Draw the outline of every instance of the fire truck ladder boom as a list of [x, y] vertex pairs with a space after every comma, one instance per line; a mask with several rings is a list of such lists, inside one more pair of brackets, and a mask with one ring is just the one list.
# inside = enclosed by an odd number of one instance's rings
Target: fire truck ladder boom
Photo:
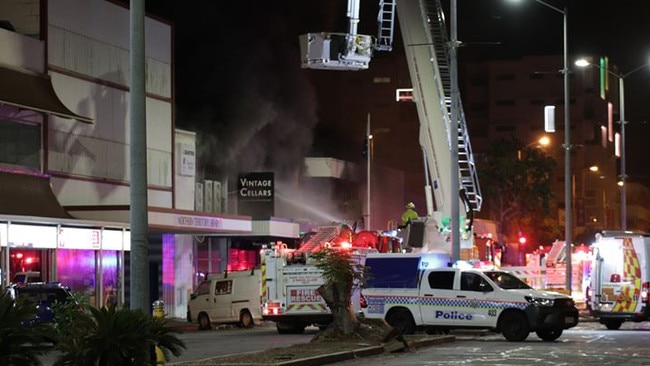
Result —
[[309, 240], [296, 250], [296, 253], [310, 253], [315, 252], [321, 249], [322, 245], [333, 240], [338, 236], [339, 232], [339, 228], [335, 226], [321, 227], [318, 232], [312, 236]]
[[378, 27], [378, 32], [375, 46], [375, 50], [380, 51], [392, 51], [392, 45], [394, 30], [395, 8], [396, 7], [395, 0], [379, 0], [379, 6], [380, 8], [377, 19]]
[[[464, 113], [461, 102], [459, 100], [458, 130], [450, 133], [449, 128], [452, 116], [451, 109], [451, 87], [448, 46], [450, 41], [447, 33], [443, 10], [439, 0], [397, 0], [397, 13], [399, 18], [413, 86], [414, 99], [418, 105], [418, 113], [422, 122], [420, 142], [425, 152], [429, 166], [429, 174], [433, 174], [434, 189], [441, 189], [440, 185], [448, 184], [447, 180], [443, 178], [447, 175], [451, 137], [458, 139], [459, 180], [467, 195], [472, 210], [480, 211], [482, 200], [478, 178]], [[444, 211], [449, 212], [449, 199], [456, 196], [450, 188], [442, 187], [442, 192], [435, 192], [437, 206], [442, 205]], [[447, 131], [447, 141], [442, 141], [439, 137], [442, 130]], [[439, 101], [441, 106], [432, 105]], [[440, 127], [441, 122], [444, 126]]]

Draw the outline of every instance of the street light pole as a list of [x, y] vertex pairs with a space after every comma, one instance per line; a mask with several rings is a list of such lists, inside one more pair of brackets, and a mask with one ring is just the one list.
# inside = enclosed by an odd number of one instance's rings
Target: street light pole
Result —
[[568, 49], [567, 24], [567, 10], [566, 6], [562, 9], [549, 4], [541, 0], [534, 0], [537, 2], [563, 15], [563, 68], [562, 72], [564, 77], [564, 118], [565, 140], [563, 146], [565, 154], [564, 158], [565, 164], [565, 177], [564, 181], [565, 195], [565, 246], [566, 268], [566, 275], [565, 288], [571, 295], [572, 287], [571, 249], [572, 245], [572, 207], [573, 203], [572, 190], [571, 156], [570, 131], [570, 112], [569, 89]]
[[[563, 11], [557, 8], [551, 7], [559, 11], [563, 16], [563, 48], [564, 58], [563, 65], [564, 87], [564, 118], [565, 140], [564, 146], [565, 152], [565, 243], [566, 271], [565, 288], [571, 296], [572, 290], [572, 211], [572, 203], [573, 201], [571, 189], [571, 163], [570, 125], [570, 112], [569, 89], [568, 51], [567, 22], [567, 8], [565, 7]], [[540, 0], [535, 1], [541, 2]]]
[[367, 144], [367, 151], [366, 153], [367, 165], [367, 221], [365, 227], [366, 230], [371, 230], [371, 167], [372, 153], [371, 149], [372, 139], [370, 124], [370, 113], [368, 113], [367, 118], [366, 138]]
[[626, 123], [624, 109], [625, 104], [624, 99], [624, 77], [619, 75], [619, 114], [621, 126], [621, 149], [620, 155], [621, 188], [621, 230], [626, 232], [627, 228], [626, 185], [626, 164], [625, 143], [626, 139], [625, 130], [625, 125]]
[[569, 89], [568, 49], [567, 24], [568, 13], [566, 5], [563, 10], [542, 0], [533, 0], [538, 3], [547, 7], [563, 15], [563, 67], [562, 71], [564, 78], [564, 118], [565, 140], [563, 146], [564, 150], [565, 172], [564, 186], [565, 190], [565, 246], [566, 268], [566, 277], [565, 288], [571, 295], [572, 286], [571, 259], [572, 227], [572, 207], [573, 203], [572, 192], [571, 152], [570, 135], [570, 112]]

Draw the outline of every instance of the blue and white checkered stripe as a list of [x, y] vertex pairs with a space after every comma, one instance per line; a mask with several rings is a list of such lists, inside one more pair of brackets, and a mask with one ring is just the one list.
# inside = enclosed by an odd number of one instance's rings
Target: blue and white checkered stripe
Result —
[[394, 306], [396, 305], [411, 306], [415, 305], [448, 308], [470, 308], [474, 309], [478, 308], [495, 309], [517, 308], [523, 310], [529, 305], [527, 302], [506, 301], [486, 300], [482, 300], [459, 298], [426, 297], [416, 296], [368, 296], [367, 300], [370, 305], [375, 305], [376, 310], [382, 309], [386, 306]]

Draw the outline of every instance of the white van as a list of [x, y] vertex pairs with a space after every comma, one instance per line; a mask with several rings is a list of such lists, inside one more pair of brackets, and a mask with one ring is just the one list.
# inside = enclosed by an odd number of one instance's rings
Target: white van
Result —
[[237, 324], [243, 328], [250, 328], [261, 322], [261, 290], [261, 273], [259, 269], [254, 270], [227, 272], [211, 275], [207, 279], [200, 283], [195, 292], [191, 295], [187, 310], [187, 320], [192, 323], [196, 323], [201, 330], [211, 329], [213, 324]]

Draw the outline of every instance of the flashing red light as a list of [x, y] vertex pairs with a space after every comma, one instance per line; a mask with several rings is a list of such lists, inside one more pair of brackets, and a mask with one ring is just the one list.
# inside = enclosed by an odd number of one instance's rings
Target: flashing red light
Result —
[[520, 236], [518, 240], [520, 244], [525, 244], [527, 242], [527, 238], [523, 236]]
[[359, 297], [360, 305], [361, 308], [367, 308], [368, 305], [366, 300], [362, 293], [361, 295], [360, 293]]

